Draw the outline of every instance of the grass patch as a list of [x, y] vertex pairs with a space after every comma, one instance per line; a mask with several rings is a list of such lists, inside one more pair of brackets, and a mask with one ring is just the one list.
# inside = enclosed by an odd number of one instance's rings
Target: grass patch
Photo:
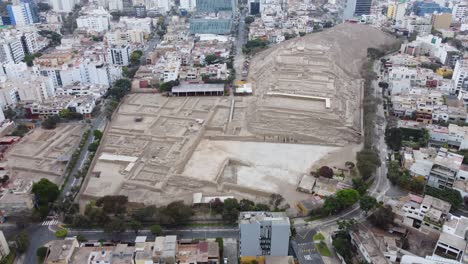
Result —
[[333, 256], [332, 255], [325, 242], [322, 241], [318, 243], [315, 243], [315, 246], [321, 256], [329, 257]]
[[316, 241], [321, 241], [325, 240], [325, 236], [324, 238], [323, 234], [319, 233], [317, 233], [313, 236], [313, 240]]
[[11, 250], [9, 254], [5, 257], [2, 259], [0, 263], [5, 264], [13, 264], [16, 256], [16, 254], [15, 250]]

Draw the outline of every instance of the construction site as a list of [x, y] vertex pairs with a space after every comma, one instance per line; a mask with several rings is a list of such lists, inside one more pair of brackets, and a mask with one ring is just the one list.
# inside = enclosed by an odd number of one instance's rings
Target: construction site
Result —
[[392, 42], [393, 38], [376, 29], [361, 25], [343, 24], [329, 30], [284, 42], [258, 54], [251, 60], [248, 82], [252, 84], [253, 96], [189, 97], [167, 97], [157, 94], [131, 94], [126, 97], [114, 114], [86, 178], [80, 197], [80, 205], [106, 195], [127, 195], [130, 202], [148, 204], [163, 205], [176, 200], [192, 203], [195, 192], [210, 196], [231, 196], [265, 202], [272, 193], [279, 193], [290, 203], [306, 198], [309, 194], [297, 191], [300, 180], [319, 165], [331, 161], [342, 164], [349, 160], [353, 161], [355, 152], [359, 150], [362, 139], [362, 82], [359, 72], [366, 57], [368, 47], [376, 47]]

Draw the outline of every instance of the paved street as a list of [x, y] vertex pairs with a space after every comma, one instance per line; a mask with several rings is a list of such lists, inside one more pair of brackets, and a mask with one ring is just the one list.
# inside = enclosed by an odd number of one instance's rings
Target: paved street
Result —
[[291, 241], [291, 246], [300, 264], [318, 264], [323, 263], [322, 259], [320, 255], [316, 250], [315, 245], [313, 241], [313, 237], [316, 233], [316, 231], [311, 229], [305, 228], [296, 228], [296, 235]]
[[91, 127], [90, 125], [91, 132], [81, 152], [78, 160], [70, 175], [70, 177], [68, 181], [64, 187], [59, 199], [63, 199], [67, 193], [69, 193], [71, 189], [74, 185], [79, 184], [79, 181], [75, 180], [75, 176], [77, 172], [81, 169], [89, 154], [88, 147], [94, 140], [93, 131], [97, 129], [99, 130], [103, 130], [103, 126], [107, 120], [106, 120], [105, 116], [101, 112], [96, 118], [91, 121]]
[[238, 263], [238, 252], [237, 239], [231, 238], [225, 238], [224, 241], [224, 252], [223, 250], [224, 257], [228, 259], [228, 262], [229, 264], [233, 263], [232, 264]]
[[242, 47], [246, 42], [246, 37], [245, 39], [246, 34], [245, 25], [246, 9], [245, 9], [240, 12], [240, 14], [238, 28], [238, 30], [236, 38], [234, 45], [235, 52], [234, 63], [234, 67], [236, 74], [236, 80], [240, 80], [243, 79], [242, 74], [243, 67], [245, 59], [245, 57], [242, 51]]

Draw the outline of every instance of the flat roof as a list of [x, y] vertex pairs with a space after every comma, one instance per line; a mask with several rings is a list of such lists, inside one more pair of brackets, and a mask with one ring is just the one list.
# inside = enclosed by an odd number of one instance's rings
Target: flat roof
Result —
[[183, 84], [178, 86], [174, 86], [172, 89], [172, 93], [176, 93], [195, 92], [224, 92], [224, 84]]

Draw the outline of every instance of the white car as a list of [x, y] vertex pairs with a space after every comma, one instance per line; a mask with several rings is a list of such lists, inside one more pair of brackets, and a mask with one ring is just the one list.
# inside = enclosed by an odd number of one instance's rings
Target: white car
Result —
[[224, 258], [224, 264], [227, 264], [228, 263], [228, 259], [226, 258]]

